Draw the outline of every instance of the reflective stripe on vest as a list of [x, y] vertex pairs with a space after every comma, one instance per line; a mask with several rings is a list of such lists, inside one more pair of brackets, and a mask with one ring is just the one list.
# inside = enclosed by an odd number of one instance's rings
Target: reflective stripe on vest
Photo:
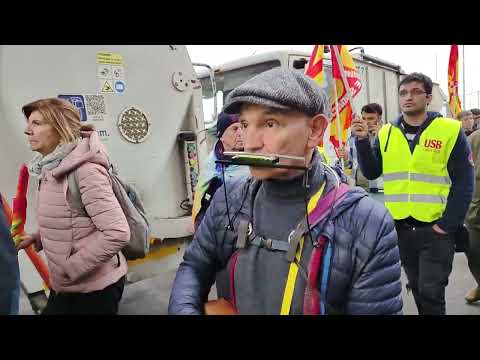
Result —
[[434, 195], [414, 194], [411, 195], [407, 194], [402, 194], [390, 195], [384, 195], [385, 202], [417, 202], [421, 203], [442, 204], [446, 204], [447, 198], [443, 196], [439, 195], [439, 196]]
[[455, 120], [444, 118], [435, 118], [421, 134], [419, 141], [412, 154], [407, 140], [400, 129], [389, 124], [383, 126], [379, 133], [380, 148], [383, 164], [385, 205], [396, 220], [406, 218], [410, 216], [418, 220], [428, 222], [435, 221], [443, 215], [451, 185], [451, 181], [447, 168], [448, 161], [461, 129], [461, 123]]
[[451, 181], [449, 176], [442, 176], [413, 173], [409, 174], [408, 172], [397, 172], [384, 175], [384, 181], [405, 180], [411, 179], [409, 180], [419, 181], [436, 184], [443, 184], [450, 185]]

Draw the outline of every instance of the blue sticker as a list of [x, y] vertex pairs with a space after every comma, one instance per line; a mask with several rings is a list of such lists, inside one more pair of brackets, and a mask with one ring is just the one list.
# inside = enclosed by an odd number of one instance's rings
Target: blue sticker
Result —
[[126, 87], [125, 82], [121, 80], [116, 80], [114, 84], [115, 91], [118, 93], [123, 93], [125, 91]]
[[87, 115], [84, 96], [80, 95], [58, 95], [58, 98], [60, 98], [68, 101], [74, 105], [79, 110], [80, 114], [80, 121], [87, 121]]

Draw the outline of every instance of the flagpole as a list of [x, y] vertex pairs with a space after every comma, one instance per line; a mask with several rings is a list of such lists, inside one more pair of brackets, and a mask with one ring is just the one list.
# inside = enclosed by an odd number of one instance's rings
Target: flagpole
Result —
[[[336, 120], [337, 136], [338, 141], [339, 139], [339, 144], [340, 148], [343, 148], [342, 134], [341, 132], [340, 121], [339, 116], [340, 118], [338, 102], [338, 97], [336, 84], [336, 80], [334, 79], [333, 78], [334, 82], [333, 87], [334, 87], [335, 107], [336, 113], [336, 117], [335, 122]], [[345, 168], [344, 164], [344, 160], [342, 156], [341, 158], [340, 156], [341, 166], [343, 170]], [[345, 149], [342, 150], [345, 151]]]
[[337, 63], [338, 63], [342, 80], [346, 89], [349, 100], [352, 108], [352, 112], [356, 115], [356, 110], [353, 103], [353, 97], [351, 91], [350, 86], [347, 80], [345, 72], [338, 49], [335, 45], [334, 45], [330, 47], [334, 49], [335, 55], [337, 59]]

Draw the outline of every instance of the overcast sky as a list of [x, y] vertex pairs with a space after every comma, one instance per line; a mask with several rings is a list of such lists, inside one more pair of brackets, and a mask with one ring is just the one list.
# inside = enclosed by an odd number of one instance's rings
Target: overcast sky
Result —
[[[424, 73], [440, 84], [445, 94], [447, 94], [447, 76], [450, 45], [360, 45], [365, 48], [365, 53], [399, 65], [406, 73], [416, 71]], [[313, 50], [313, 45], [187, 45], [192, 62], [201, 62], [213, 65], [217, 65], [254, 54], [276, 50], [302, 50], [310, 52]], [[480, 46], [468, 45], [465, 48], [465, 76], [466, 108], [480, 107], [479, 101], [480, 87], [480, 67], [477, 65], [480, 59]], [[462, 46], [459, 44], [459, 82], [460, 99], [463, 103], [463, 89]], [[351, 49], [359, 45], [346, 45]]]

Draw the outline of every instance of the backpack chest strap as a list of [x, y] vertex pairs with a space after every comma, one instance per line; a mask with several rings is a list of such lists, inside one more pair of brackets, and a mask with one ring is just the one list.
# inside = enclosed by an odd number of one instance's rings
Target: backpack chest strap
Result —
[[263, 247], [269, 250], [276, 251], [280, 251], [287, 252], [289, 248], [289, 243], [285, 241], [281, 241], [275, 240], [269, 238], [265, 238], [257, 236], [251, 242], [250, 240], [250, 244], [260, 247]]
[[289, 236], [287, 241], [282, 241], [264, 237], [253, 234], [252, 225], [247, 219], [241, 219], [238, 226], [236, 247], [240, 249], [245, 248], [249, 245], [252, 245], [265, 248], [272, 251], [282, 251], [287, 253], [287, 260], [291, 256], [293, 261], [300, 240], [303, 234], [306, 230], [306, 220], [305, 218]]

